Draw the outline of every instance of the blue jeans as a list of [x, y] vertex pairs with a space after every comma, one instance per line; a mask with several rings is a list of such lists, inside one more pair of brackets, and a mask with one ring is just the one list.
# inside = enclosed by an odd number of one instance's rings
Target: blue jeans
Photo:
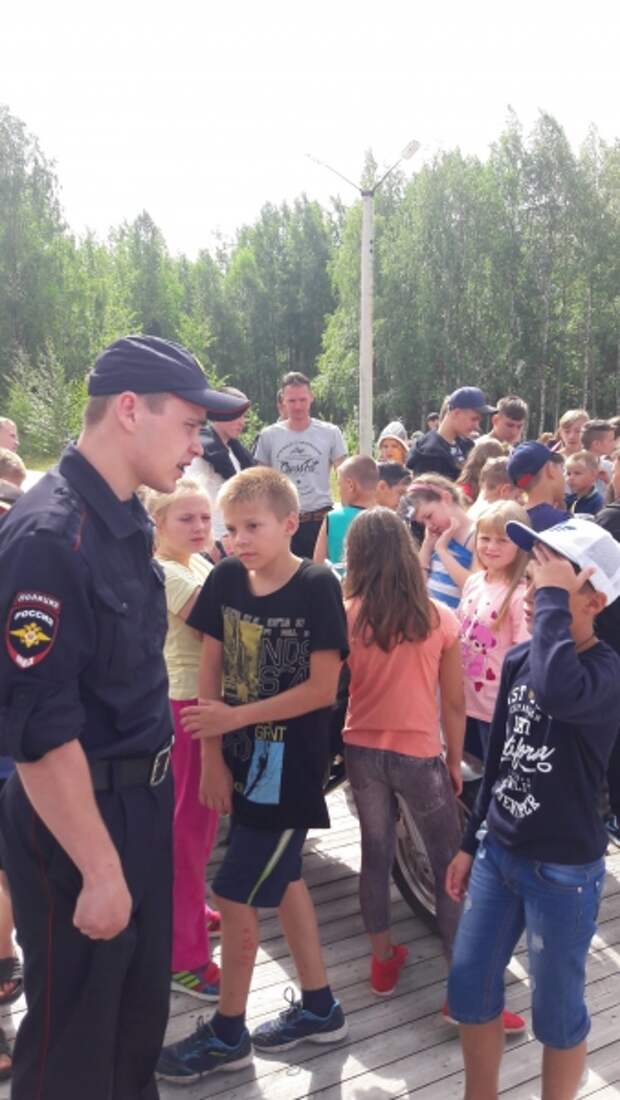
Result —
[[546, 863], [516, 855], [488, 835], [482, 842], [473, 864], [469, 886], [456, 938], [448, 984], [448, 1000], [452, 1017], [464, 1024], [483, 1024], [497, 1017], [504, 1008], [504, 973], [520, 935], [526, 930], [532, 1000], [533, 1031], [539, 1041], [555, 1049], [567, 1049], [578, 1045], [589, 1032], [590, 1022], [584, 998], [587, 954], [594, 934], [605, 872], [603, 858], [582, 866]]

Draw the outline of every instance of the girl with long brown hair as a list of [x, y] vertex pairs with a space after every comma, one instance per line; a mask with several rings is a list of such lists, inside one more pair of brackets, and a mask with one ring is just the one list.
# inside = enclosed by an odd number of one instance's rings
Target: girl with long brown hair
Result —
[[[406, 805], [424, 840], [435, 879], [438, 924], [448, 958], [460, 911], [444, 892], [445, 871], [461, 840], [455, 793], [461, 792], [461, 761], [465, 716], [456, 616], [448, 608], [429, 599], [414, 543], [404, 523], [389, 509], [377, 508], [363, 512], [353, 522], [347, 534], [345, 600], [349, 627], [351, 680], [348, 711], [343, 732], [348, 776], [359, 813], [362, 841], [361, 910], [372, 948], [371, 985], [375, 994], [391, 994], [407, 957], [407, 948], [392, 942], [390, 931], [389, 878], [394, 855], [398, 796]], [[440, 734], [440, 712], [446, 744], [445, 757]]]
[[[465, 721], [465, 710], [457, 618], [449, 608], [429, 598], [417, 551], [407, 528], [392, 511], [381, 507], [362, 512], [353, 522], [347, 534], [345, 600], [349, 630], [351, 680], [348, 711], [343, 732], [347, 772], [360, 819], [362, 855], [359, 904], [372, 949], [370, 981], [376, 995], [390, 995], [407, 960], [407, 947], [391, 942], [389, 884], [394, 855], [398, 803], [413, 820], [423, 840], [434, 878], [437, 920], [445, 954], [449, 961], [461, 908], [447, 896], [444, 886], [447, 866], [460, 845], [461, 832], [456, 799], [462, 788], [461, 761]], [[503, 1019], [505, 1031], [522, 1031], [526, 1023], [519, 1017], [504, 1011]], [[452, 1023], [446, 1003], [442, 1015]]]

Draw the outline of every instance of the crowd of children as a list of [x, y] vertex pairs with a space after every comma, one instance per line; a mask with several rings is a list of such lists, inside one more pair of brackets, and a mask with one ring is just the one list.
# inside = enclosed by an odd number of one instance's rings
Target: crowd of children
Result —
[[[172, 988], [218, 1006], [210, 1020], [161, 1051], [159, 1077], [184, 1085], [212, 1072], [248, 1066], [254, 1050], [280, 1053], [303, 1042], [340, 1043], [348, 1033], [347, 1019], [326, 975], [314, 906], [303, 878], [303, 846], [308, 830], [330, 824], [323, 789], [329, 758], [329, 719], [346, 661], [349, 699], [342, 732], [347, 775], [359, 817], [361, 837], [360, 909], [370, 948], [369, 981], [375, 995], [392, 994], [407, 959], [408, 947], [392, 940], [389, 888], [398, 813], [407, 813], [423, 840], [435, 886], [437, 924], [450, 973], [442, 1016], [459, 1025], [466, 1069], [465, 1100], [496, 1100], [504, 1035], [525, 1030], [525, 1019], [504, 1009], [504, 973], [520, 935], [526, 931], [532, 986], [532, 1027], [543, 1046], [543, 1098], [573, 1100], [584, 1069], [589, 1019], [585, 1002], [585, 966], [601, 895], [607, 839], [599, 799], [615, 749], [620, 701], [620, 570], [620, 454], [615, 421], [592, 420], [582, 408], [563, 414], [553, 439], [519, 442], [528, 409], [515, 397], [493, 411], [476, 387], [463, 387], [448, 399], [434, 427], [412, 446], [402, 423], [393, 420], [378, 438], [377, 458], [350, 456], [337, 469], [340, 503], [322, 518], [312, 562], [291, 552], [299, 520], [297, 489], [284, 474], [264, 466], [248, 466], [224, 481], [214, 502], [201, 482], [185, 475], [171, 494], [149, 492], [144, 499], [155, 526], [156, 557], [163, 569], [169, 622], [165, 653], [175, 734], [172, 762], [175, 782]], [[259, 940], [258, 908], [276, 909], [295, 964], [300, 991], [276, 1018], [248, 1031], [246, 1009]], [[464, 832], [458, 805], [464, 744], [478, 754], [485, 767], [478, 800]], [[18, 494], [23, 472], [17, 455], [0, 449], [0, 492]], [[208, 864], [222, 815], [231, 817], [223, 860], [212, 882]], [[469, 436], [485, 413], [495, 413], [494, 429], [475, 446]], [[211, 530], [214, 506], [227, 534], [216, 543]], [[212, 935], [221, 936], [220, 965], [212, 956]], [[213, 907], [205, 902], [205, 874], [211, 886]]]
[[[152, 857], [173, 840], [175, 856], [171, 958], [167, 949], [171, 865], [156, 867], [159, 926], [143, 923], [140, 903], [130, 919], [140, 926], [142, 964], [158, 935], [157, 965], [129, 975], [135, 989], [158, 974], [156, 1027], [146, 1090], [154, 1097], [153, 1064], [162, 1038], [169, 987], [215, 1006], [211, 1018], [161, 1049], [157, 1075], [178, 1084], [251, 1065], [254, 1051], [275, 1054], [304, 1043], [341, 1044], [351, 1027], [324, 965], [317, 915], [302, 873], [307, 831], [330, 826], [324, 788], [333, 748], [334, 716], [346, 696], [338, 731], [362, 840], [358, 906], [368, 938], [368, 989], [381, 998], [395, 991], [408, 961], [408, 946], [391, 937], [390, 882], [399, 818], [408, 821], [424, 846], [448, 976], [437, 1019], [459, 1026], [465, 1065], [465, 1100], [496, 1100], [505, 1035], [524, 1032], [527, 1021], [505, 1008], [505, 970], [524, 933], [531, 977], [531, 1029], [542, 1045], [542, 1100], [574, 1100], [584, 1071], [590, 1023], [585, 998], [586, 964], [597, 921], [609, 838], [620, 837], [620, 446], [620, 418], [591, 419], [586, 409], [567, 410], [552, 436], [521, 442], [529, 409], [517, 395], [505, 397], [493, 408], [476, 386], [459, 387], [412, 437], [397, 419], [379, 433], [376, 454], [347, 457], [340, 430], [309, 417], [312, 395], [308, 379], [294, 372], [284, 378], [278, 441], [309, 446], [293, 463], [261, 438], [254, 455], [240, 442], [247, 400], [237, 389], [221, 395], [186, 388], [196, 364], [180, 358], [170, 398], [147, 388], [143, 406], [130, 389], [92, 388], [82, 448], [67, 453], [81, 472], [109, 454], [102, 416], [120, 448], [127, 427], [128, 481], [102, 481], [95, 464], [88, 475], [121, 523], [131, 515], [141, 547], [129, 584], [149, 575], [139, 612], [158, 602], [158, 634], [130, 686], [140, 689], [154, 658], [165, 744], [152, 756], [90, 760], [96, 792], [161, 785], [170, 759], [175, 781], [174, 837], [150, 831]], [[249, 1030], [245, 1020], [258, 947], [260, 909], [276, 910], [297, 971], [299, 994], [287, 991], [284, 1011]], [[14, 424], [0, 420], [0, 521], [9, 533], [35, 497], [28, 496], [7, 516], [25, 481]], [[0, 1005], [19, 997], [25, 982], [13, 944], [9, 885], [0, 868]], [[107, 906], [71, 909], [70, 935], [113, 941], [127, 924], [134, 894], [131, 881], [110, 924], [97, 923]], [[54, 619], [31, 610], [33, 622], [7, 632], [20, 669], [32, 668], [55, 643], [37, 625]], [[176, 454], [169, 471], [151, 471], [152, 417], [166, 415]], [[36, 967], [26, 951], [27, 1022], [44, 980], [63, 967]], [[464, 756], [478, 756], [479, 796], [467, 815], [462, 801]], [[188, 391], [212, 411], [213, 424], [197, 442], [202, 417], [187, 418]], [[44, 1015], [58, 1065], [64, 1006]], [[124, 376], [95, 375], [113, 387], [145, 380], [130, 355]], [[145, 1014], [127, 1011], [119, 1034], [143, 1034]], [[9, 1044], [0, 1030], [0, 1079], [11, 1072]], [[322, 456], [320, 485], [305, 481], [314, 453]], [[18, 888], [14, 895], [19, 928], [31, 912]], [[87, 991], [101, 1002], [110, 964]], [[215, 874], [209, 858], [221, 832], [223, 855]], [[158, 487], [139, 491], [153, 524], [132, 495], [141, 480]], [[50, 953], [59, 931], [52, 912], [45, 949]], [[124, 664], [137, 643], [134, 629], [123, 641]], [[26, 755], [18, 766], [25, 776], [42, 772]], [[9, 879], [19, 887], [22, 869], [8, 860]], [[81, 517], [73, 549], [78, 552], [85, 534]], [[113, 614], [127, 619], [129, 603], [117, 603]], [[482, 417], [492, 417], [488, 433], [478, 436]], [[114, 1032], [115, 1013], [97, 1017]], [[143, 432], [132, 443], [138, 407]], [[167, 689], [175, 739], [169, 739]], [[340, 504], [331, 506], [334, 474]], [[7, 817], [2, 838], [15, 836]]]
[[[620, 464], [610, 445], [610, 426], [578, 410], [560, 421], [557, 450], [534, 440], [510, 448], [489, 437], [456, 482], [433, 471], [412, 476], [405, 465], [408, 441], [402, 425], [393, 422], [380, 436], [377, 461], [361, 455], [344, 460], [337, 473], [340, 502], [322, 521], [312, 564], [290, 553], [298, 508], [294, 488], [283, 475], [264, 468], [247, 469], [227, 482], [217, 499], [228, 531], [230, 557], [214, 570], [204, 558], [212, 502], [191, 479], [182, 479], [173, 495], [150, 497], [168, 598], [170, 631], [166, 650], [177, 739], [173, 759], [176, 783], [173, 987], [219, 1003], [213, 1019], [162, 1051], [158, 1072], [166, 1080], [185, 1083], [217, 1070], [246, 1066], [253, 1051], [285, 1051], [301, 1042], [338, 1043], [347, 1033], [347, 1021], [325, 973], [314, 910], [302, 877], [302, 851], [307, 829], [328, 824], [322, 788], [328, 753], [327, 720], [344, 658], [349, 672], [348, 705], [343, 731], [346, 770], [361, 825], [360, 908], [370, 947], [369, 984], [378, 996], [393, 992], [409, 951], [391, 937], [389, 887], [398, 812], [407, 812], [423, 839], [435, 884], [437, 923], [451, 975], [442, 1015], [461, 1026], [468, 1100], [495, 1100], [504, 1035], [523, 1031], [526, 1021], [503, 1007], [503, 974], [520, 933], [527, 930], [533, 988], [533, 1031], [543, 1044], [543, 1095], [564, 1100], [574, 1097], [584, 1064], [588, 1016], [584, 1001], [585, 963], [601, 891], [606, 834], [596, 802], [616, 736], [620, 660], [594, 633], [595, 617], [620, 593], [620, 549], [612, 536], [578, 513], [597, 513], [604, 502], [595, 483], [601, 474], [611, 501], [620, 487]], [[257, 907], [276, 907], [299, 975], [300, 997], [250, 1035], [244, 1018], [258, 942]], [[233, 814], [225, 857], [212, 886], [221, 916], [221, 969], [210, 959], [203, 877], [220, 812]], [[465, 731], [468, 745], [487, 763], [481, 793], [463, 839], [458, 803]], [[582, 925], [579, 941], [567, 944], [562, 915], [572, 904]], [[558, 824], [555, 801], [568, 799]], [[507, 868], [517, 884], [506, 896]]]

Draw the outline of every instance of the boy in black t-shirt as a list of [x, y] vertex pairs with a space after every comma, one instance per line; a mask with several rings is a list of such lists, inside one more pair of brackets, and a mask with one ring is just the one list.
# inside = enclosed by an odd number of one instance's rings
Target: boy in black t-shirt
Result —
[[[200, 704], [185, 709], [185, 727], [201, 740], [202, 762], [201, 800], [213, 809], [233, 816], [226, 856], [213, 884], [222, 923], [220, 998], [217, 1013], [192, 1035], [163, 1049], [157, 1071], [164, 1079], [186, 1083], [218, 1069], [232, 1070], [249, 1064], [253, 1045], [261, 1051], [283, 1051], [305, 1040], [321, 1043], [338, 1042], [348, 1034], [345, 1017], [326, 980], [314, 907], [301, 876], [302, 849], [308, 828], [330, 825], [322, 787], [328, 763], [328, 715], [335, 700], [341, 663], [348, 655], [346, 625], [340, 586], [329, 568], [304, 561], [290, 553], [290, 541], [298, 525], [299, 503], [294, 485], [278, 471], [261, 467], [241, 472], [225, 484], [218, 499], [230, 537], [233, 556], [219, 563], [207, 580], [187, 623], [204, 634], [199, 681]], [[245, 1013], [258, 943], [257, 907], [276, 907], [298, 971], [302, 995], [279, 1016], [248, 1034]]]
[[586, 519], [574, 518], [539, 533], [516, 522], [507, 524], [507, 535], [523, 549], [534, 550], [524, 608], [532, 631], [532, 641], [515, 647], [505, 656], [482, 787], [460, 848], [447, 872], [446, 891], [457, 902], [467, 895], [458, 929], [448, 986], [450, 1015], [460, 1023], [466, 1074], [465, 1100], [496, 1100], [503, 1041], [504, 970], [523, 931], [527, 935], [534, 1035], [544, 1045], [542, 1096], [562, 1100], [575, 1098], [584, 1067], [590, 1022], [584, 998], [586, 958], [594, 932], [605, 873], [606, 832], [599, 814], [599, 795], [616, 735], [620, 696], [620, 658], [594, 635], [594, 620], [604, 606], [620, 597], [620, 548], [609, 534]]

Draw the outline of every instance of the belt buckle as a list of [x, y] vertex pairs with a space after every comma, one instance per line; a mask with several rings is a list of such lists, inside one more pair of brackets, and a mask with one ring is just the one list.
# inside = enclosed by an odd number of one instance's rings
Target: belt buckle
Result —
[[169, 767], [171, 752], [171, 748], [168, 744], [158, 752], [154, 758], [153, 761], [149, 778], [149, 786], [154, 787], [160, 785], [166, 777]]

